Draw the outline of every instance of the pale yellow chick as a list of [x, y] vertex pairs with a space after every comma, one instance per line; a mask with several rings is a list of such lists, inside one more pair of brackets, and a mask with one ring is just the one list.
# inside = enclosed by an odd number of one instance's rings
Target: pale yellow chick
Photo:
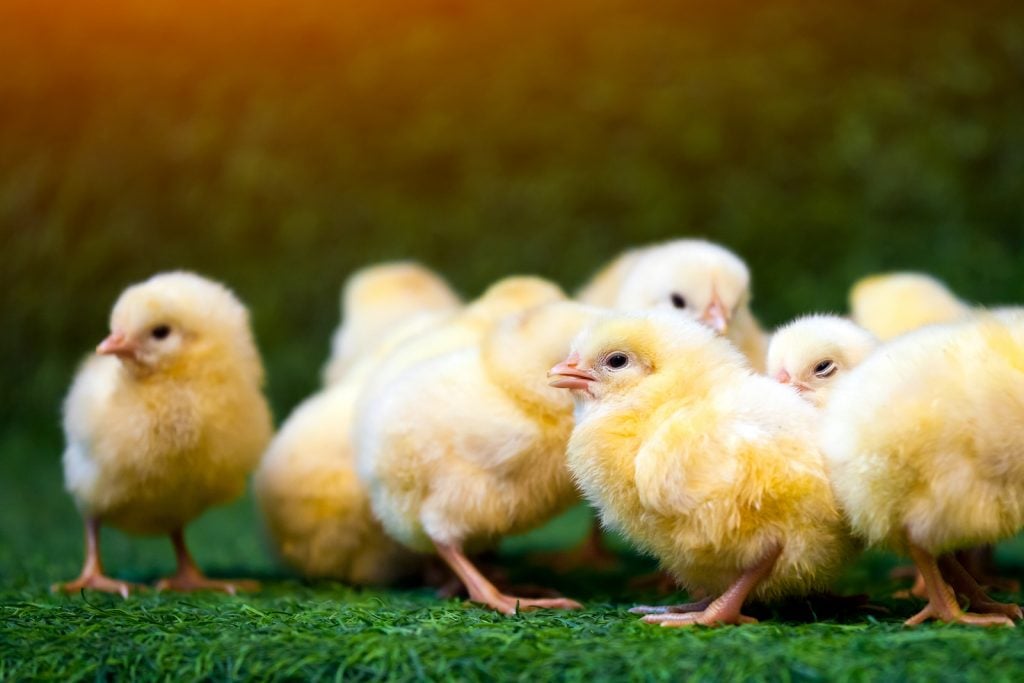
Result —
[[465, 554], [495, 544], [501, 537], [538, 527], [578, 499], [565, 466], [564, 451], [573, 424], [572, 403], [568, 395], [547, 386], [544, 371], [567, 350], [571, 338], [593, 314], [589, 308], [562, 299], [499, 319], [479, 343], [410, 364], [369, 393], [356, 409], [356, 443], [359, 474], [370, 488], [374, 512], [392, 536], [413, 550], [438, 553], [469, 590], [470, 599], [509, 615], [519, 609], [580, 607], [567, 599], [534, 600], [503, 594], [478, 571]]
[[387, 584], [421, 567], [420, 559], [388, 537], [372, 514], [368, 491], [356, 475], [353, 441], [353, 414], [355, 402], [363, 393], [384, 386], [406, 368], [433, 357], [478, 344], [487, 331], [501, 318], [544, 302], [565, 298], [557, 286], [536, 277], [503, 278], [461, 311], [422, 313], [382, 335], [345, 374], [341, 380], [306, 400], [287, 419], [265, 455], [255, 476], [255, 492], [273, 547], [286, 562], [305, 576], [334, 578], [355, 584]]
[[456, 312], [461, 306], [460, 298], [441, 277], [416, 262], [394, 262], [370, 266], [355, 273], [346, 281], [341, 298], [342, 322], [334, 333], [331, 344], [331, 355], [323, 371], [323, 383], [329, 385], [338, 382], [359, 358], [381, 340], [413, 319], [425, 315]]
[[836, 380], [861, 363], [878, 345], [878, 340], [870, 333], [849, 320], [838, 316], [818, 314], [800, 317], [781, 327], [771, 337], [767, 357], [767, 375], [797, 390], [804, 398], [820, 409], [825, 405]]
[[896, 272], [869, 276], [857, 282], [849, 293], [852, 320], [884, 341], [927, 325], [955, 321], [971, 313], [971, 307], [959, 299], [940, 281], [926, 274], [911, 272]]
[[681, 239], [625, 252], [596, 275], [576, 296], [580, 302], [623, 311], [674, 310], [689, 318], [698, 320], [733, 342], [744, 354], [756, 370], [763, 371], [766, 348], [766, 338], [750, 309], [750, 273], [745, 263], [734, 253], [717, 244], [697, 239]]
[[[1005, 312], [998, 315], [981, 315], [968, 321], [928, 327], [893, 340], [838, 383], [823, 417], [822, 442], [836, 494], [856, 532], [870, 543], [909, 552], [923, 578], [929, 604], [906, 623], [911, 626], [930, 618], [980, 625], [1007, 625], [1020, 618], [1019, 608], [992, 602], [958, 563], [952, 551], [998, 540], [1017, 533], [1024, 524], [1024, 404], [1024, 315]], [[949, 588], [969, 598], [971, 609], [981, 614], [963, 613]]]
[[209, 507], [229, 501], [243, 493], [246, 480], [271, 436], [271, 416], [262, 392], [264, 373], [244, 306], [224, 286], [187, 272], [162, 273], [127, 289], [118, 300], [110, 317], [110, 334], [80, 369], [64, 404], [64, 427], [67, 443], [64, 458], [65, 483], [85, 520], [87, 556], [79, 579], [56, 587], [70, 593], [86, 588], [129, 594], [130, 584], [104, 576], [100, 558], [99, 529], [106, 524], [136, 535], [170, 534], [179, 564], [178, 574], [159, 583], [158, 588], [178, 590], [215, 589], [233, 592], [249, 583], [207, 580], [194, 564], [185, 546], [183, 527]]
[[682, 317], [662, 313], [605, 315], [579, 335], [568, 358], [551, 370], [553, 386], [570, 389], [576, 400], [576, 426], [568, 447], [568, 468], [606, 525], [619, 530], [642, 550], [654, 555], [687, 588], [717, 597], [697, 603], [664, 608], [637, 607], [647, 622], [669, 626], [735, 624], [754, 621], [740, 612], [748, 595], [764, 600], [826, 589], [854, 548], [833, 497], [815, 439], [817, 411], [793, 391], [751, 371], [741, 353], [706, 327]]

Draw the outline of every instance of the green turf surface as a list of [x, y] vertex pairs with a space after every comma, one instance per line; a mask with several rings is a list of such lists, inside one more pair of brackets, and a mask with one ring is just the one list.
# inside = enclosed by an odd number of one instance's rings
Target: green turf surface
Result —
[[[197, 558], [214, 576], [256, 576], [265, 582], [262, 593], [245, 596], [140, 594], [127, 600], [103, 594], [56, 596], [48, 592], [49, 583], [76, 576], [81, 558], [80, 522], [69, 500], [59, 492], [58, 441], [6, 439], [0, 448], [0, 457], [19, 464], [0, 483], [4, 512], [0, 521], [0, 679], [98, 680], [128, 676], [174, 680], [261, 678], [367, 679], [392, 678], [627, 680], [731, 679], [736, 680], [1014, 680], [1024, 665], [1024, 629], [977, 630], [931, 624], [911, 631], [900, 625], [918, 604], [886, 597], [898, 584], [887, 578], [895, 558], [873, 553], [848, 569], [839, 586], [849, 591], [866, 591], [890, 613], [831, 610], [827, 604], [802, 602], [755, 610], [762, 624], [737, 628], [676, 630], [645, 625], [624, 610], [635, 603], [670, 599], [630, 589], [629, 578], [653, 568], [648, 561], [625, 553], [622, 568], [602, 573], [580, 569], [563, 576], [532, 564], [529, 551], [555, 548], [583, 535], [587, 524], [586, 510], [577, 508], [539, 532], [505, 542], [501, 556], [517, 581], [547, 584], [585, 602], [586, 610], [574, 613], [531, 613], [507, 618], [456, 600], [439, 600], [428, 589], [356, 590], [333, 582], [301, 582], [275, 566], [265, 551], [249, 499], [208, 513], [188, 531]], [[104, 536], [104, 556], [114, 576], [148, 582], [174, 569], [169, 543], [160, 539], [133, 539], [109, 530]], [[1024, 544], [1015, 541], [1000, 548], [999, 561], [1005, 570], [1019, 575], [1024, 561]]]
[[[338, 285], [351, 270], [375, 259], [416, 258], [436, 268], [469, 297], [503, 274], [533, 271], [571, 288], [626, 246], [684, 235], [705, 235], [737, 250], [753, 268], [755, 313], [770, 326], [809, 310], [841, 310], [853, 279], [881, 268], [920, 268], [936, 273], [972, 302], [1024, 302], [1024, 200], [1024, 4], [1017, 0], [938, 1], [904, 0], [560, 0], [383, 0], [358, 4], [315, 0], [90, 0], [62, 3], [10, 0], [0, 3], [0, 655], [0, 679], [217, 678], [377, 677], [587, 679], [1020, 679], [1022, 631], [987, 632], [931, 626], [907, 632], [898, 625], [915, 607], [887, 600], [892, 557], [872, 556], [852, 566], [841, 587], [869, 593], [893, 611], [887, 616], [847, 615], [815, 624], [806, 608], [750, 628], [683, 632], [644, 627], [623, 608], [650, 597], [627, 590], [628, 577], [651, 566], [634, 557], [619, 572], [552, 576], [522, 559], [530, 549], [555, 547], [583, 534], [587, 516], [579, 510], [552, 528], [507, 543], [502, 551], [518, 579], [547, 582], [588, 604], [583, 613], [502, 618], [416, 589], [376, 592], [290, 580], [266, 554], [248, 499], [208, 513], [188, 531], [198, 558], [215, 576], [256, 575], [268, 590], [255, 596], [54, 597], [47, 585], [76, 575], [81, 558], [80, 521], [60, 485], [59, 403], [79, 358], [104, 336], [109, 308], [121, 288], [162, 269], [188, 267], [225, 281], [250, 305], [278, 420], [313, 389], [335, 323]], [[150, 581], [173, 568], [169, 543], [105, 534], [105, 557], [115, 576]], [[1020, 576], [1024, 550], [1019, 542], [999, 548], [1002, 567]]]

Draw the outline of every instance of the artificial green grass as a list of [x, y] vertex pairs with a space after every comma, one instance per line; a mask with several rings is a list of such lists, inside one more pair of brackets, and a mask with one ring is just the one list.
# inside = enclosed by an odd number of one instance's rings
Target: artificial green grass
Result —
[[[848, 591], [870, 591], [872, 602], [890, 611], [830, 610], [825, 603], [798, 601], [782, 606], [754, 607], [761, 624], [717, 629], [665, 629], [643, 624], [625, 609], [639, 602], [680, 600], [629, 589], [629, 578], [654, 568], [648, 561], [626, 553], [621, 568], [604, 573], [578, 569], [564, 576], [534, 565], [527, 553], [557, 547], [579, 538], [586, 529], [587, 512], [579, 507], [538, 532], [506, 541], [501, 556], [515, 580], [547, 584], [586, 603], [581, 612], [533, 612], [507, 618], [455, 599], [439, 600], [430, 589], [357, 590], [334, 582], [302, 582], [276, 567], [263, 547], [250, 499], [210, 512], [191, 528], [188, 536], [201, 563], [217, 576], [255, 576], [265, 582], [261, 593], [246, 595], [140, 593], [127, 600], [105, 594], [51, 595], [49, 583], [75, 577], [81, 560], [80, 522], [68, 498], [59, 491], [58, 441], [50, 437], [8, 437], [0, 443], [0, 458], [11, 466], [0, 484], [4, 510], [0, 524], [0, 680], [103, 680], [125, 677], [174, 680], [233, 679], [285, 679], [622, 680], [1013, 680], [1024, 665], [1024, 629], [983, 630], [930, 624], [910, 631], [900, 625], [919, 605], [886, 597], [899, 585], [887, 577], [896, 559], [873, 552], [849, 568], [840, 585]], [[162, 539], [134, 539], [109, 531], [104, 534], [104, 556], [113, 575], [148, 582], [174, 569], [168, 542]], [[1024, 547], [1019, 541], [1000, 548], [1002, 568], [1019, 572]]]

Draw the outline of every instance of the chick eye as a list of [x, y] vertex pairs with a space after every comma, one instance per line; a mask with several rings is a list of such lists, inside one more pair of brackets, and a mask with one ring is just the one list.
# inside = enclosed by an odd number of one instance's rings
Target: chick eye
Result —
[[151, 330], [151, 335], [154, 339], [161, 340], [166, 339], [170, 334], [171, 330], [170, 326], [166, 325], [158, 325]]
[[673, 306], [677, 308], [682, 309], [686, 307], [686, 301], [684, 297], [678, 293], [673, 292], [671, 295], [671, 299]]
[[616, 352], [609, 355], [605, 360], [605, 365], [614, 370], [622, 369], [629, 364], [629, 357], [624, 353]]
[[820, 362], [814, 367], [814, 373], [816, 377], [823, 378], [828, 377], [834, 374], [837, 369], [835, 362], [827, 359]]

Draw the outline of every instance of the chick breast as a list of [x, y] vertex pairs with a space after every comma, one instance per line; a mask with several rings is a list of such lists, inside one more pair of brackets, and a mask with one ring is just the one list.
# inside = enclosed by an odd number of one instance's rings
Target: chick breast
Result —
[[1024, 318], [1010, 314], [923, 329], [892, 341], [838, 383], [824, 416], [822, 442], [836, 493], [855, 530], [871, 543], [902, 547], [906, 533], [920, 546], [933, 553], [994, 541], [1018, 531], [1024, 521], [1024, 421]]
[[583, 420], [574, 431], [569, 448], [569, 467], [588, 498], [598, 507], [606, 523], [619, 529], [645, 552], [651, 553], [686, 586], [716, 593], [726, 590], [742, 570], [757, 563], [776, 543], [783, 542], [783, 551], [769, 577], [756, 588], [754, 595], [762, 599], [826, 588], [854, 548], [831, 491], [821, 457], [814, 445], [815, 410], [792, 392], [762, 377], [733, 375], [734, 386], [723, 387], [703, 400], [675, 401], [668, 392], [626, 409]]
[[130, 380], [118, 360], [108, 357], [90, 357], [82, 366], [64, 403], [64, 426], [67, 440], [64, 461], [66, 487], [83, 513], [135, 534], [163, 534], [184, 526], [208, 507], [231, 500], [244, 492], [245, 482], [272, 434], [270, 411], [259, 387], [259, 379], [229, 368], [197, 373], [184, 380], [178, 377], [158, 377], [144, 383]]

